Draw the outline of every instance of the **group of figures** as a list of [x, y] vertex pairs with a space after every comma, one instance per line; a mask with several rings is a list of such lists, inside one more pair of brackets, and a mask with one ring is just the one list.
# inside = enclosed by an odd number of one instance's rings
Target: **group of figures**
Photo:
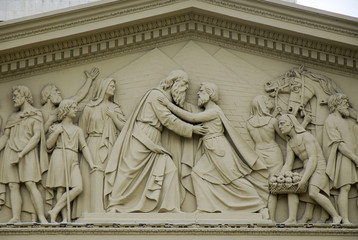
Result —
[[[41, 97], [42, 108], [38, 110], [32, 106], [33, 101], [30, 90], [24, 86], [15, 86], [12, 90], [14, 105], [18, 110], [9, 116], [0, 140], [0, 195], [5, 204], [4, 192], [9, 188], [9, 206], [12, 212], [10, 223], [21, 222], [21, 211], [31, 213], [34, 221], [38, 220], [43, 223], [61, 221], [66, 222], [82, 216], [86, 213], [110, 212], [114, 213], [187, 212], [182, 204], [192, 196], [196, 208], [189, 211], [212, 213], [241, 212], [259, 213], [275, 222], [277, 196], [269, 192], [268, 181], [271, 175], [295, 170], [293, 166], [295, 157], [304, 163], [300, 170], [301, 179], [297, 184], [297, 189], [301, 189], [308, 185], [307, 190], [300, 194], [288, 193], [289, 217], [287, 223], [296, 223], [299, 200], [306, 202], [306, 210], [301, 220], [306, 222], [311, 219], [314, 206], [319, 204], [331, 216], [333, 223], [349, 223], [348, 208], [348, 192], [358, 181], [356, 146], [355, 137], [350, 128], [348, 117], [356, 117], [350, 107], [347, 96], [336, 92], [329, 94], [327, 103], [330, 113], [325, 120], [322, 137], [316, 131], [304, 130], [313, 124], [314, 114], [306, 112], [306, 105], [310, 99], [303, 101], [303, 90], [299, 107], [289, 106], [286, 111], [278, 105], [279, 91], [283, 92], [285, 88], [272, 87], [274, 82], [265, 84], [266, 89], [275, 100], [265, 95], [254, 97], [251, 107], [251, 115], [247, 121], [247, 129], [255, 145], [254, 150], [228, 120], [219, 105], [219, 88], [213, 83], [202, 83], [198, 92], [198, 102], [197, 107], [185, 101], [189, 80], [188, 74], [181, 70], [174, 70], [154, 88], [145, 93], [131, 115], [126, 120], [118, 104], [113, 101], [116, 85], [114, 78], [97, 79], [91, 100], [85, 106], [79, 120], [79, 126], [75, 125], [79, 104], [87, 95], [94, 79], [98, 76], [99, 70], [95, 68], [86, 73], [87, 79], [85, 84], [73, 98], [63, 100], [56, 86], [48, 85], [42, 90]], [[275, 137], [280, 136], [287, 144], [286, 162]], [[333, 188], [339, 191], [336, 210], [330, 199], [330, 192]], [[312, 77], [310, 73], [301, 68], [290, 72], [301, 74], [300, 80]], [[295, 116], [299, 111], [305, 117], [301, 125]], [[297, 84], [287, 82], [288, 87], [297, 92]], [[279, 81], [296, 78], [287, 73]], [[327, 214], [322, 214], [322, 220], [327, 221]], [[300, 84], [301, 89], [310, 84]], [[51, 206], [49, 210], [45, 210], [47, 205]]]

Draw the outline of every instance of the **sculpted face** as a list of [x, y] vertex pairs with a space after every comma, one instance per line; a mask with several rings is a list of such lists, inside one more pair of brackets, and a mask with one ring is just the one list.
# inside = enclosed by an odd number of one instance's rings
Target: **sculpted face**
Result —
[[51, 93], [49, 97], [52, 103], [55, 103], [53, 104], [57, 105], [62, 101], [62, 97], [60, 92], [57, 88], [53, 88], [51, 91]]
[[281, 130], [282, 134], [286, 135], [290, 132], [293, 127], [293, 125], [291, 121], [288, 117], [284, 116], [280, 118], [279, 123], [279, 129]]
[[25, 100], [25, 97], [17, 90], [16, 89], [13, 93], [13, 99], [12, 97], [14, 104], [14, 105], [16, 108], [20, 107], [24, 104]]
[[197, 94], [198, 96], [198, 106], [201, 107], [205, 105], [210, 99], [210, 96], [209, 95], [203, 86], [201, 86]]
[[69, 111], [67, 115], [67, 116], [72, 119], [75, 118], [78, 110], [77, 105], [78, 104], [74, 103], [69, 107]]
[[114, 96], [115, 92], [115, 85], [114, 81], [111, 81], [106, 90], [106, 94], [108, 94], [110, 96]]
[[349, 115], [349, 103], [347, 99], [343, 99], [345, 100], [342, 100], [340, 104], [337, 106], [337, 110], [341, 113], [343, 117], [348, 117]]

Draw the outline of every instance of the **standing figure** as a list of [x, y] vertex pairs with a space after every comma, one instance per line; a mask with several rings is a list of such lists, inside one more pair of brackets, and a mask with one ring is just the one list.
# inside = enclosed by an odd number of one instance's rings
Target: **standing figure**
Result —
[[[329, 199], [329, 180], [326, 174], [326, 164], [321, 147], [315, 137], [304, 129], [293, 115], [288, 114], [286, 115], [282, 115], [279, 119], [279, 127], [282, 133], [288, 137], [286, 161], [281, 171], [283, 173], [292, 170], [295, 154], [303, 163], [303, 174], [301, 179], [298, 183], [297, 189], [303, 189], [308, 182], [308, 193], [310, 198], [311, 198], [332, 216], [333, 222], [337, 224], [341, 222], [342, 218], [337, 212]], [[289, 217], [285, 223], [296, 223], [297, 211], [299, 202], [299, 198], [298, 194], [288, 194]]]
[[[255, 143], [255, 151], [263, 160], [271, 176], [273, 174], [279, 173], [283, 166], [283, 158], [281, 150], [275, 140], [276, 133], [284, 139], [284, 137], [279, 129], [278, 125], [278, 121], [270, 112], [274, 106], [273, 101], [264, 95], [259, 95], [254, 98], [252, 102], [251, 109], [251, 115], [247, 122], [247, 128], [250, 135]], [[275, 216], [277, 201], [277, 196], [270, 194], [268, 201], [268, 207], [270, 215], [271, 220], [275, 222]]]
[[[120, 131], [123, 127], [125, 123], [124, 115], [119, 107], [113, 100], [115, 92], [115, 82], [113, 78], [106, 78], [104, 79], [100, 79], [94, 93], [94, 97], [85, 107], [79, 123], [84, 132], [85, 138], [96, 165], [102, 169], [106, 168], [113, 145]], [[104, 212], [104, 196], [103, 192], [104, 186], [104, 171], [96, 171], [90, 175], [90, 167], [86, 161], [81, 161], [80, 166], [81, 172], [84, 182], [84, 190], [77, 200], [77, 212], [76, 214], [79, 218], [83, 212]]]
[[198, 93], [198, 105], [205, 109], [203, 112], [197, 113], [188, 112], [176, 106], [167, 99], [163, 97], [159, 100], [175, 114], [186, 121], [193, 123], [197, 123], [201, 122], [208, 130], [201, 139], [199, 145], [199, 150], [196, 157], [196, 163], [193, 168], [192, 175], [193, 182], [197, 204], [197, 212], [228, 212], [233, 211], [260, 212], [265, 213], [264, 217], [268, 217], [266, 205], [261, 199], [254, 187], [245, 177], [250, 174], [253, 170], [260, 170], [266, 168], [258, 157], [236, 131], [217, 104], [219, 97], [218, 87], [212, 83], [203, 83]]
[[91, 169], [95, 170], [98, 167], [93, 164], [92, 158], [81, 128], [73, 124], [73, 120], [76, 116], [77, 110], [77, 103], [73, 100], [66, 99], [61, 101], [59, 106], [58, 119], [63, 122], [50, 127], [49, 132], [49, 136], [47, 140], [47, 149], [54, 149], [51, 157], [46, 187], [56, 190], [56, 204], [53, 209], [49, 211], [51, 222], [55, 222], [58, 214], [62, 210], [62, 216], [63, 222], [71, 221], [71, 216], [67, 216], [66, 211], [66, 204], [67, 206], [82, 192], [83, 186], [78, 159], [78, 150], [81, 149], [84, 157], [87, 161]]
[[358, 157], [356, 153], [357, 144], [355, 138], [353, 128], [350, 127], [350, 123], [348, 119], [350, 113], [349, 110], [349, 101], [346, 95], [339, 93], [331, 95], [328, 101], [328, 105], [330, 113], [325, 122], [323, 144], [326, 156], [328, 160], [327, 163], [327, 170], [326, 170], [331, 182], [331, 188], [339, 190], [338, 201], [338, 211], [343, 218], [342, 223], [350, 223], [348, 213], [348, 194], [352, 185], [358, 183], [358, 172], [357, 168], [358, 164]]
[[[48, 84], [42, 89], [41, 94], [40, 101], [42, 105], [41, 110], [43, 116], [45, 133], [46, 133], [51, 125], [57, 122], [58, 108], [59, 103], [63, 100], [60, 92], [57, 87], [53, 84]], [[92, 82], [99, 74], [99, 68], [94, 68], [89, 72], [85, 71], [85, 73], [87, 78], [85, 83], [83, 86], [71, 99], [78, 103], [83, 100], [86, 96], [91, 86]]]
[[[12, 217], [8, 223], [21, 222], [22, 198], [19, 185], [24, 184], [31, 195], [30, 199], [24, 199], [24, 201], [32, 201], [36, 213], [41, 223], [47, 223], [44, 213], [44, 206], [42, 197], [37, 187], [37, 183], [41, 181], [41, 175], [48, 169], [48, 162], [47, 153], [44, 147], [45, 141], [44, 137], [43, 122], [42, 116], [40, 111], [32, 106], [33, 100], [30, 90], [25, 86], [18, 85], [12, 88], [14, 106], [20, 110], [11, 114], [6, 124], [4, 134], [0, 139], [0, 150], [4, 149], [3, 156], [0, 168], [0, 183], [4, 184], [8, 184], [10, 191], [10, 198], [12, 213]], [[40, 151], [38, 151], [38, 145], [40, 145]]]
[[106, 169], [105, 198], [108, 208], [107, 210], [111, 212], [180, 212], [180, 201], [178, 169], [173, 162], [171, 155], [161, 144], [161, 137], [163, 129], [167, 128], [180, 135], [188, 138], [192, 137], [193, 133], [200, 134], [205, 133], [205, 128], [199, 125], [194, 126], [183, 121], [178, 118], [159, 102], [158, 98], [163, 97], [182, 105], [185, 99], [177, 93], [184, 89], [184, 93], [188, 86], [188, 77], [186, 73], [180, 70], [175, 70], [170, 73], [167, 78], [162, 80], [159, 87], [151, 90], [146, 93], [123, 128], [114, 146]]

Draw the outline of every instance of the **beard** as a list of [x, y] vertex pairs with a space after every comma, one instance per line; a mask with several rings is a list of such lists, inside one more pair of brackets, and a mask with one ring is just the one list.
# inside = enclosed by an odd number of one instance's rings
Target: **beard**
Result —
[[186, 84], [180, 84], [180, 82], [175, 82], [172, 87], [171, 90], [171, 95], [175, 103], [182, 108], [183, 108], [186, 96], [186, 92], [187, 88]]
[[340, 114], [344, 117], [349, 117], [350, 113], [349, 115], [349, 111], [346, 107], [342, 107], [338, 106], [337, 109]]
[[204, 96], [200, 96], [198, 99], [198, 105], [199, 107], [203, 107], [210, 99], [210, 96], [208, 95], [202, 95]]

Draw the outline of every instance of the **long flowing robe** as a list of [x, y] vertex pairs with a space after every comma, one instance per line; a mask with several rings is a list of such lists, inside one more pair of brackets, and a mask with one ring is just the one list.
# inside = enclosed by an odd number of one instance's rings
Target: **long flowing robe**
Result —
[[180, 135], [186, 137], [192, 137], [192, 125], [184, 122], [174, 115], [158, 101], [158, 96], [170, 98], [162, 89], [153, 89], [146, 93], [124, 126], [114, 146], [106, 169], [105, 188], [105, 199], [108, 209], [120, 212], [161, 212], [180, 211], [179, 177], [177, 168], [173, 162], [170, 154], [161, 144], [161, 135], [164, 127]]
[[[193, 169], [192, 175], [197, 202], [198, 210], [208, 212], [216, 212], [239, 211], [255, 212], [265, 207], [266, 205], [259, 196], [255, 188], [245, 177], [253, 171], [252, 167], [260, 160], [257, 155], [253, 152], [241, 137], [234, 131], [229, 133], [228, 129], [233, 130], [230, 124], [219, 107], [216, 106], [217, 117], [203, 124], [208, 127], [209, 132], [201, 139], [200, 148], [197, 157], [197, 162]], [[259, 168], [265, 169], [261, 164]], [[242, 145], [236, 145], [239, 141]], [[224, 132], [227, 133], [225, 137]]]
[[[274, 174], [279, 172], [283, 166], [283, 158], [281, 150], [277, 143], [275, 141], [271, 141], [268, 143], [261, 143], [259, 146], [256, 141], [255, 151], [263, 160], [270, 174]], [[248, 120], [247, 124], [247, 128], [253, 138], [254, 138], [255, 132], [256, 131], [260, 133], [260, 135], [264, 135], [263, 138], [275, 139], [275, 130], [272, 122], [273, 118], [270, 116], [261, 116], [257, 117], [253, 116]]]
[[[100, 84], [96, 90], [94, 98], [90, 103], [85, 106], [83, 113], [80, 119], [79, 125], [82, 129], [85, 135], [86, 140], [95, 165], [99, 166], [101, 169], [105, 170], [113, 146], [118, 136], [119, 131], [113, 120], [106, 113], [107, 109], [111, 109], [115, 114], [117, 119], [124, 125], [125, 121], [124, 115], [119, 105], [113, 102], [109, 102], [106, 104], [102, 104], [106, 91], [109, 85], [113, 80], [112, 78], [106, 78], [101, 81]], [[83, 157], [80, 162], [80, 169], [84, 184], [83, 187], [83, 191], [74, 203], [74, 208], [73, 217], [79, 217], [86, 212], [105, 212], [104, 199], [104, 172], [96, 171], [90, 174], [91, 170], [87, 161]]]
[[326, 172], [329, 177], [330, 181], [330, 188], [338, 189], [345, 185], [358, 183], [358, 171], [353, 161], [347, 157], [342, 154], [338, 149], [339, 143], [345, 143], [350, 150], [354, 153], [357, 148], [355, 138], [353, 133], [353, 129], [350, 129], [348, 120], [330, 114], [327, 118], [325, 122], [324, 129], [323, 148], [326, 154], [327, 159], [327, 167]]

